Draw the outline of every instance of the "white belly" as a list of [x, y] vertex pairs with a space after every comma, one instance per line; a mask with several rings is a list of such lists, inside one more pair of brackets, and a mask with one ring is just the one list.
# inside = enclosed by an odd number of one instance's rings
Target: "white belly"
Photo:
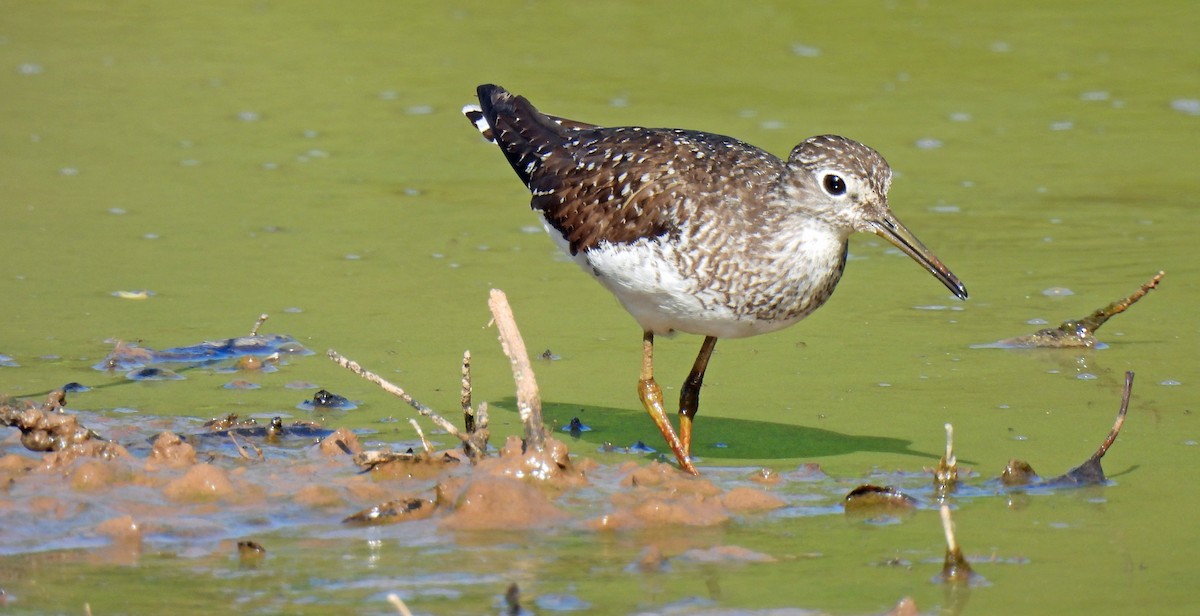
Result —
[[[579, 265], [612, 292], [645, 331], [666, 334], [677, 331], [721, 338], [740, 338], [776, 331], [797, 322], [825, 301], [829, 294], [817, 292], [815, 281], [809, 281], [814, 255], [802, 253], [774, 262], [771, 277], [757, 276], [731, 267], [715, 258], [706, 258], [686, 245], [671, 246], [661, 240], [641, 240], [631, 244], [602, 244], [572, 257]], [[558, 232], [548, 227], [549, 235], [569, 254], [567, 245]], [[833, 283], [841, 272], [836, 258], [823, 269], [836, 270]], [[821, 247], [820, 253], [840, 254], [840, 247]], [[739, 282], [733, 284], [718, 283], [731, 276]]]

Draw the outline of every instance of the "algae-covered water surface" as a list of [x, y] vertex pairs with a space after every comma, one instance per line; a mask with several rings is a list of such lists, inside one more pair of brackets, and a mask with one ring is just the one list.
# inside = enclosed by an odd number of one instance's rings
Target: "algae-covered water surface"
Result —
[[[158, 2], [4, 2], [0, 2], [0, 204], [6, 248], [0, 267], [0, 395], [37, 400], [71, 382], [65, 412], [130, 452], [125, 461], [48, 464], [9, 427], [0, 460], [0, 610], [13, 613], [397, 613], [386, 595], [397, 593], [416, 614], [502, 613], [511, 583], [530, 613], [885, 613], [908, 595], [921, 613], [1191, 613], [1200, 533], [1190, 514], [1200, 507], [1200, 424], [1197, 416], [1198, 266], [1192, 247], [1199, 227], [1200, 13], [1188, 4], [1015, 3], [964, 8], [936, 2], [608, 3], [492, 2]], [[504, 158], [459, 113], [489, 81], [529, 97], [545, 112], [600, 124], [682, 127], [732, 135], [782, 156], [808, 135], [839, 133], [876, 147], [894, 168], [891, 208], [971, 289], [964, 303], [874, 235], [852, 238], [846, 274], [829, 304], [796, 326], [767, 336], [721, 342], [708, 372], [694, 442], [704, 480], [680, 480], [652, 464], [656, 453], [621, 453], [638, 441], [664, 449], [636, 396], [641, 334], [633, 319], [548, 241]], [[368, 449], [421, 447], [409, 407], [323, 357], [333, 347], [451, 417], [458, 416], [461, 352], [472, 350], [475, 400], [489, 404], [493, 446], [521, 432], [510, 372], [486, 306], [490, 288], [505, 290], [532, 355], [548, 425], [570, 449], [582, 481], [535, 490], [534, 525], [464, 522], [464, 511], [382, 526], [342, 523], [368, 506], [411, 496], [470, 500], [469, 468], [442, 478], [362, 474], [346, 455], [311, 443], [336, 427]], [[945, 544], [929, 472], [944, 451], [944, 424], [952, 423], [964, 487], [949, 498], [962, 547], [982, 581], [968, 587], [937, 582]], [[1051, 478], [1087, 459], [1113, 424], [1128, 370], [1138, 374], [1123, 431], [1104, 459], [1107, 483], [1081, 488], [1005, 489], [996, 478], [1013, 457]], [[265, 367], [176, 356], [152, 367], [104, 364], [113, 348], [209, 352], [198, 344], [244, 338], [263, 312], [262, 332], [295, 340]], [[1159, 286], [1099, 330], [1093, 348], [996, 348], [991, 344], [1081, 317], [1133, 292], [1161, 270]], [[917, 499], [912, 512], [860, 520], [844, 515], [842, 497], [861, 483], [895, 486]], [[200, 438], [205, 420], [226, 416], [315, 422], [293, 438]], [[658, 341], [655, 374], [673, 399], [701, 341], [684, 335]], [[166, 458], [163, 431], [194, 436], [196, 459]], [[321, 389], [347, 398], [354, 408], [311, 404]], [[428, 439], [448, 449], [456, 440], [425, 425]], [[577, 417], [590, 431], [562, 432]]]

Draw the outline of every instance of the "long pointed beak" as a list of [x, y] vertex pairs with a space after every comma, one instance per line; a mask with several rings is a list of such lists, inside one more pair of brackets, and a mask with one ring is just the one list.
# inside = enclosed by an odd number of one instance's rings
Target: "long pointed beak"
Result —
[[885, 212], [882, 219], [870, 222], [872, 232], [886, 239], [925, 268], [947, 287], [958, 299], [965, 300], [969, 297], [964, 286], [958, 278], [893, 215], [889, 212]]

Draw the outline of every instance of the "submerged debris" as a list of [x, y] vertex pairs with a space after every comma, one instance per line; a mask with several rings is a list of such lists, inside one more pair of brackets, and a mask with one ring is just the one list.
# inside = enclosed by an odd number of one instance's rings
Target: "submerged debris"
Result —
[[332, 410], [347, 411], [356, 409], [357, 405], [346, 397], [336, 394], [324, 389], [320, 389], [313, 396], [313, 397], [298, 404], [296, 407], [302, 410], [315, 411]]
[[[365, 471], [373, 471], [384, 472], [391, 476], [427, 476], [436, 475], [442, 472], [444, 466], [451, 464], [457, 464], [462, 461], [451, 452], [443, 452], [440, 456], [432, 455], [428, 452], [415, 453], [411, 449], [404, 452], [377, 450], [363, 451], [354, 455], [354, 463]], [[429, 470], [420, 470], [421, 466]]]
[[891, 486], [881, 486], [866, 484], [855, 488], [844, 497], [843, 504], [846, 516], [856, 519], [873, 519], [910, 514], [914, 511], [917, 505], [916, 499], [903, 493]]
[[412, 497], [393, 500], [370, 507], [345, 518], [342, 523], [368, 525], [372, 525], [424, 519], [432, 516], [439, 505], [436, 501]]
[[906, 596], [901, 599], [891, 611], [887, 612], [884, 616], [920, 616], [920, 612], [914, 599]]
[[252, 568], [258, 567], [266, 557], [268, 551], [259, 543], [252, 540], [243, 540], [237, 542], [236, 546], [240, 563], [243, 567]]
[[263, 439], [269, 441], [277, 441], [290, 438], [295, 439], [315, 440], [322, 439], [333, 433], [334, 430], [323, 427], [313, 422], [298, 420], [286, 425], [280, 417], [274, 417], [266, 426], [260, 425], [252, 419], [236, 423], [228, 427], [211, 426], [209, 432], [196, 435], [197, 438], [205, 438], [235, 436], [246, 438]]
[[233, 370], [245, 372], [274, 371], [279, 358], [278, 354], [273, 354], [266, 357], [261, 357], [254, 355], [246, 355], [237, 359], [233, 366]]
[[1160, 271], [1150, 280], [1129, 296], [1114, 302], [1103, 308], [1098, 309], [1089, 315], [1080, 319], [1063, 321], [1057, 328], [1046, 328], [1029, 335], [1006, 339], [994, 343], [975, 346], [979, 348], [1094, 348], [1100, 343], [1093, 334], [1105, 323], [1114, 316], [1126, 310], [1158, 285], [1165, 273]]
[[187, 378], [169, 369], [153, 367], [145, 367], [133, 370], [126, 373], [126, 378], [133, 381], [156, 381], [183, 380]]
[[570, 433], [574, 438], [579, 438], [583, 432], [587, 432], [592, 430], [591, 427], [583, 423], [579, 417], [573, 417], [567, 426], [563, 426], [562, 431]]
[[1040, 478], [1031, 465], [1027, 462], [1014, 458], [1009, 461], [1002, 472], [1001, 477], [1001, 483], [1007, 487], [1013, 487], [1031, 485], [1039, 482]]
[[243, 420], [236, 414], [229, 414], [223, 417], [214, 418], [204, 423], [203, 427], [212, 431], [220, 431], [240, 427], [252, 427], [257, 425], [257, 420], [253, 418], [248, 418]]
[[188, 346], [157, 350], [118, 340], [113, 350], [92, 368], [102, 371], [133, 371], [155, 364], [207, 365], [231, 359], [235, 360], [246, 356], [265, 357], [288, 355], [309, 355], [313, 353], [291, 336], [274, 334], [268, 335], [253, 335], [214, 341], [207, 341]]

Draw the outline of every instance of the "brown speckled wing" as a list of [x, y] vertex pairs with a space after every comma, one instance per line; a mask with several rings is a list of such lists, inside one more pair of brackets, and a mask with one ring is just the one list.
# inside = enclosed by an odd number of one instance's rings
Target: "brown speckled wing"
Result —
[[516, 172], [533, 194], [531, 203], [569, 243], [572, 254], [587, 250], [603, 242], [630, 243], [639, 239], [673, 235], [679, 231], [679, 208], [736, 207], [723, 201], [741, 191], [751, 201], [773, 187], [783, 172], [784, 163], [766, 152], [732, 138], [693, 131], [631, 127], [603, 128], [541, 114], [523, 97], [514, 96], [495, 86], [480, 86], [480, 105], [498, 143]]

